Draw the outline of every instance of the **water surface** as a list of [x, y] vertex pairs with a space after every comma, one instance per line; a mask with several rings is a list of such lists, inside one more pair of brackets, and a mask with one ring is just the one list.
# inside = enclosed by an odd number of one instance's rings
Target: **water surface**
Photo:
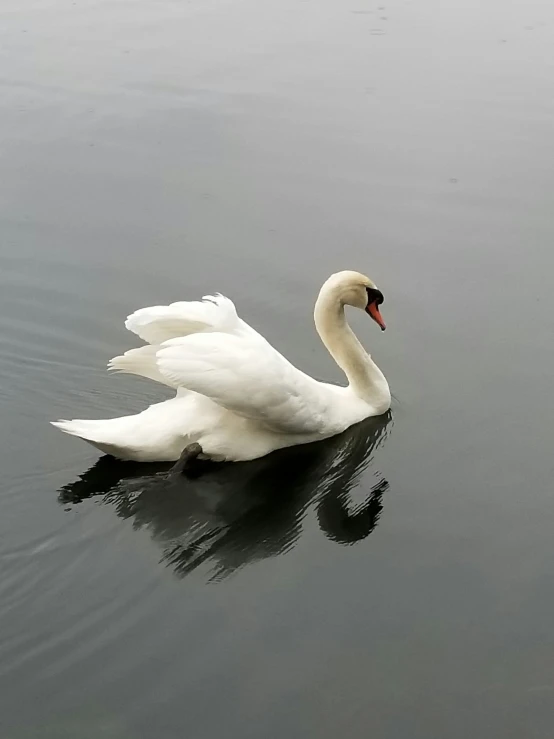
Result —
[[[158, 0], [4, 0], [0, 13], [0, 224], [0, 721], [2, 739], [108, 737], [118, 739], [336, 737], [387, 739], [551, 739], [554, 719], [554, 620], [552, 522], [553, 235], [554, 7], [547, 2], [308, 0]], [[352, 324], [388, 377], [395, 397], [391, 415], [322, 444], [211, 472], [195, 480], [167, 484], [161, 468], [117, 464], [48, 426], [50, 418], [120, 416], [166, 396], [164, 390], [139, 379], [107, 376], [107, 359], [136, 344], [122, 322], [137, 307], [221, 291], [234, 299], [241, 314], [305, 371], [334, 381], [342, 379], [312, 329], [311, 309], [320, 284], [333, 270], [358, 268], [374, 278], [386, 296], [384, 335], [360, 313]]]

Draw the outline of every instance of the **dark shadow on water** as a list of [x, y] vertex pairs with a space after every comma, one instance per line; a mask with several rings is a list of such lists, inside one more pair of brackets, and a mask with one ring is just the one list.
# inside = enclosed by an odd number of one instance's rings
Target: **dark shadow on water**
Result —
[[302, 523], [308, 507], [315, 506], [319, 527], [329, 539], [344, 545], [353, 544], [365, 538], [373, 531], [381, 515], [383, 495], [388, 488], [387, 480], [377, 474], [361, 505], [352, 505], [349, 494], [357, 486], [377, 447], [383, 442], [391, 427], [391, 415], [376, 419], [369, 419], [338, 436], [321, 442], [278, 451], [267, 457], [247, 463], [203, 466], [202, 474], [191, 476], [167, 476], [167, 465], [149, 465], [117, 461], [110, 457], [102, 457], [76, 481], [63, 487], [58, 494], [62, 505], [76, 504], [101, 494], [105, 503], [113, 506], [118, 516], [132, 520], [137, 529], [146, 528], [163, 551], [162, 560], [182, 578], [199, 567], [206, 569], [210, 580], [220, 580], [248, 564], [286, 552], [298, 541], [302, 530]]

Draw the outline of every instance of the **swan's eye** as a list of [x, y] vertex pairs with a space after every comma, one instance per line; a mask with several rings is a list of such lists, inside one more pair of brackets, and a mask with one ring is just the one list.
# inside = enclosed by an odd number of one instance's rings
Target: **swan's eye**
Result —
[[377, 288], [366, 288], [368, 298], [368, 302], [365, 310], [380, 327], [383, 331], [387, 327], [379, 310], [379, 306], [384, 302], [384, 298], [381, 292]]
[[368, 305], [375, 303], [377, 306], [382, 304], [384, 301], [384, 297], [380, 290], [373, 288], [367, 287], [366, 290], [368, 298]]

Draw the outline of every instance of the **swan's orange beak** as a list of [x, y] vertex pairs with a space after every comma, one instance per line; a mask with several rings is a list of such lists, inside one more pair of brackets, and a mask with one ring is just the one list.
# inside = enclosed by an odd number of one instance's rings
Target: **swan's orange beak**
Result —
[[366, 306], [366, 311], [372, 318], [380, 327], [383, 332], [386, 328], [386, 325], [382, 316], [379, 310], [379, 308], [376, 302], [372, 302]]

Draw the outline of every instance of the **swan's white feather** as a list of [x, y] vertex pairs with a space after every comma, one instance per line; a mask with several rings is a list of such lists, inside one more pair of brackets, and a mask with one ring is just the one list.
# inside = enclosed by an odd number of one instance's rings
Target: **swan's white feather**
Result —
[[122, 355], [112, 358], [108, 364], [108, 370], [118, 372], [137, 375], [166, 385], [177, 390], [178, 385], [172, 382], [168, 377], [164, 377], [159, 371], [156, 360], [156, 355], [160, 347], [157, 345], [146, 344], [145, 346], [129, 350]]
[[248, 337], [252, 345], [257, 344], [263, 347], [269, 346], [264, 338], [238, 316], [233, 302], [220, 294], [205, 297], [200, 301], [183, 301], [164, 306], [156, 306], [140, 309], [129, 316], [125, 323], [127, 328], [149, 343], [145, 346], [133, 349], [111, 359], [108, 364], [108, 370], [141, 376], [176, 389], [183, 386], [181, 382], [173, 380], [169, 373], [162, 374], [157, 364], [157, 355], [161, 345], [173, 339], [186, 337], [190, 335], [212, 334]]
[[233, 301], [217, 293], [217, 295], [206, 296], [200, 301], [184, 301], [176, 302], [166, 306], [160, 305], [139, 309], [129, 316], [125, 323], [126, 328], [137, 335], [149, 344], [158, 345], [170, 339], [200, 332], [212, 332], [235, 333], [250, 329], [238, 316]]
[[278, 433], [316, 434], [321, 432], [329, 420], [329, 404], [332, 396], [325, 392], [326, 387], [294, 367], [266, 341], [262, 342], [248, 334], [240, 335], [216, 333], [190, 335], [165, 342], [156, 354], [157, 367], [162, 375], [174, 384], [210, 398], [216, 404], [243, 417], [258, 421], [267, 428]]
[[84, 439], [102, 451], [124, 459], [143, 461], [174, 461], [189, 443], [198, 442], [207, 456], [215, 460], [239, 461], [257, 458], [279, 448], [313, 441], [336, 434], [367, 417], [385, 412], [390, 404], [390, 393], [385, 377], [340, 320], [336, 306], [345, 303], [363, 308], [366, 300], [366, 286], [374, 285], [360, 273], [343, 272], [332, 276], [322, 288], [316, 309], [320, 316], [320, 335], [327, 334], [326, 345], [335, 347], [353, 373], [354, 385], [339, 387], [319, 382], [297, 369], [259, 334], [239, 317], [231, 300], [220, 295], [208, 296], [201, 301], [183, 302], [140, 309], [127, 318], [125, 326], [148, 344], [112, 359], [108, 365], [111, 370], [139, 375], [176, 389], [176, 397], [153, 405], [136, 415], [110, 419], [58, 421], [53, 424], [64, 432]]

